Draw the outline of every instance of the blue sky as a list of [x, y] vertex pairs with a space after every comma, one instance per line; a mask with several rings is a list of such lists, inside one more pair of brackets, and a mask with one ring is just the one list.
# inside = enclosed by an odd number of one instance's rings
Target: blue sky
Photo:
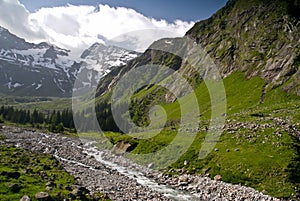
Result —
[[158, 19], [165, 19], [170, 22], [176, 20], [174, 19], [179, 19], [187, 21], [197, 21], [202, 19], [206, 19], [226, 4], [227, 0], [184, 0], [121, 0], [20, 0], [26, 7], [31, 12], [42, 7], [46, 7], [61, 6], [65, 5], [69, 3], [75, 5], [88, 5], [107, 4], [111, 6], [120, 6], [130, 8], [132, 8], [148, 17], [152, 17]]
[[143, 51], [156, 40], [168, 37], [182, 37], [197, 21], [205, 19], [209, 17], [226, 4], [227, 0], [192, 0], [188, 1], [170, 0], [0, 0], [1, 4], [0, 9], [0, 26], [6, 28], [14, 34], [30, 42], [38, 43], [44, 41], [69, 50], [76, 56], [94, 43], [97, 42], [105, 44], [109, 41], [116, 41], [125, 43], [131, 45], [128, 49], [139, 51]]

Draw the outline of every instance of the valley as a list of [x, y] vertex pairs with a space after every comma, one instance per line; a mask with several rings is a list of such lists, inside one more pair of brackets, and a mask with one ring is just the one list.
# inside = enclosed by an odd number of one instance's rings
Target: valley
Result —
[[[84, 198], [85, 194], [80, 194], [76, 195], [74, 190], [72, 191], [73, 199], [94, 200], [99, 193], [105, 193], [101, 200], [109, 197], [113, 200], [135, 199], [152, 200], [188, 200], [211, 199], [215, 200], [234, 199], [239, 200], [243, 199], [258, 200], [263, 199], [272, 201], [277, 199], [262, 194], [251, 188], [228, 184], [221, 182], [212, 180], [207, 177], [201, 177], [184, 174], [180, 176], [171, 177], [161, 172], [152, 170], [133, 163], [131, 161], [120, 156], [112, 155], [109, 151], [98, 149], [95, 145], [95, 141], [72, 138], [57, 134], [49, 134], [34, 130], [3, 126], [0, 132], [5, 139], [1, 141], [1, 146], [15, 146], [30, 151], [41, 153], [51, 154], [63, 165], [64, 169], [76, 178], [76, 184], [74, 188], [85, 189], [95, 198]], [[27, 193], [21, 188], [18, 194], [10, 194], [11, 198], [20, 196], [22, 198], [22, 192]], [[48, 178], [56, 185], [61, 182], [54, 177], [54, 179]], [[2, 198], [0, 194], [1, 199], [10, 199], [9, 194]], [[52, 195], [55, 191], [47, 189]], [[29, 173], [21, 173], [23, 177]], [[4, 180], [2, 185], [7, 185]], [[29, 197], [34, 197], [30, 193]], [[61, 188], [67, 188], [61, 185]], [[16, 171], [19, 169], [12, 168]], [[68, 154], [72, 151], [72, 155]]]
[[[35, 201], [37, 193], [45, 191], [50, 200], [153, 200], [275, 200], [292, 201], [300, 199], [300, 18], [300, 4], [298, 0], [275, 1], [263, 0], [229, 0], [226, 5], [209, 18], [198, 22], [181, 37], [156, 39], [145, 51], [139, 52], [108, 44], [112, 42], [98, 35], [106, 44], [96, 42], [84, 50], [78, 58], [71, 57], [71, 51], [46, 42], [31, 43], [11, 33], [8, 29], [0, 27], [0, 150], [1, 158], [0, 175], [1, 181], [0, 200], [19, 200], [26, 195]], [[126, 39], [128, 44], [141, 41], [134, 31], [131, 36], [122, 34], [117, 40]], [[114, 44], [127, 44], [116, 40]], [[143, 38], [148, 38], [146, 30]], [[29, 179], [36, 175], [37, 180]]]

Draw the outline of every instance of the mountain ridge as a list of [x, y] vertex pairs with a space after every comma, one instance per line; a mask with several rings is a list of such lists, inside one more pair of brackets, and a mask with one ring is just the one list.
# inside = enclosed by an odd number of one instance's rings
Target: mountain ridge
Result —
[[194, 27], [188, 31], [186, 35], [192, 38], [205, 47], [207, 51], [220, 67], [221, 74], [225, 77], [238, 70], [245, 72], [247, 78], [258, 76], [262, 77], [268, 84], [268, 88], [274, 88], [282, 86], [284, 91], [296, 94], [300, 97], [300, 86], [298, 81], [300, 76], [299, 65], [300, 26], [298, 13], [300, 13], [299, 1], [280, 1], [254, 0], [246, 2], [235, 0], [231, 0], [219, 11], [210, 18], [206, 20], [196, 23]]
[[[84, 52], [85, 58], [75, 61], [69, 57], [70, 50], [66, 50], [44, 42], [37, 44], [29, 43], [15, 35], [10, 33], [7, 29], [0, 27], [0, 79], [0, 92], [5, 94], [19, 96], [37, 96], [60, 97], [71, 97], [74, 90], [80, 90], [86, 87], [92, 87], [96, 86], [101, 78], [109, 72], [114, 67], [118, 67], [123, 65], [130, 60], [138, 55], [138, 53], [120, 48], [116, 47], [101, 45], [102, 49], [97, 48], [99, 44], [94, 44]], [[74, 88], [73, 85], [77, 78], [81, 84]], [[92, 48], [96, 48], [91, 52], [87, 51]], [[77, 77], [80, 72], [80, 78]], [[99, 57], [100, 54], [104, 57]]]
[[[225, 6], [209, 18], [196, 23], [184, 36], [195, 40], [206, 51], [215, 62], [223, 78], [228, 76], [237, 71], [243, 71], [247, 79], [257, 76], [261, 77], [266, 81], [265, 92], [280, 87], [283, 91], [300, 96], [300, 25], [298, 11], [300, 12], [299, 1], [295, 1], [289, 0], [285, 1], [253, 0], [246, 2], [238, 0], [229, 0]], [[145, 62], [138, 58], [128, 66], [128, 70], [135, 66], [153, 63], [166, 65], [172, 56], [168, 57], [164, 55], [168, 53], [161, 53], [159, 57], [161, 56], [166, 58], [157, 59], [152, 55], [159, 55], [156, 50], [151, 50], [151, 46], [141, 57]], [[106, 91], [105, 87], [112, 86], [118, 79], [103, 80], [103, 83], [112, 83], [107, 85], [100, 84], [99, 91], [103, 92]], [[178, 70], [184, 72], [190, 72], [187, 77], [192, 76], [191, 71], [187, 65], [183, 64]], [[126, 73], [126, 67], [122, 72], [121, 74]], [[118, 74], [117, 69], [113, 74]], [[157, 40], [152, 46], [158, 42]]]

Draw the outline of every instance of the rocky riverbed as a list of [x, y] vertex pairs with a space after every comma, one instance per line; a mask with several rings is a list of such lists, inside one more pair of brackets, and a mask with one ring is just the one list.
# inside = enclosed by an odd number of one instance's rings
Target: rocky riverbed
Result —
[[91, 193], [100, 191], [107, 195], [113, 200], [221, 200], [256, 200], [267, 201], [280, 200], [263, 194], [251, 188], [245, 187], [238, 185], [233, 185], [219, 181], [212, 180], [207, 177], [202, 177], [195, 175], [190, 175], [182, 173], [180, 176], [175, 176], [171, 177], [166, 174], [133, 163], [122, 156], [117, 156], [112, 154], [106, 150], [98, 150], [95, 146], [95, 142], [72, 137], [68, 137], [58, 134], [48, 134], [33, 130], [5, 126], [0, 129], [0, 133], [6, 137], [4, 144], [16, 146], [40, 153], [47, 153], [53, 155], [63, 164], [64, 168], [76, 178], [79, 184], [87, 188]]

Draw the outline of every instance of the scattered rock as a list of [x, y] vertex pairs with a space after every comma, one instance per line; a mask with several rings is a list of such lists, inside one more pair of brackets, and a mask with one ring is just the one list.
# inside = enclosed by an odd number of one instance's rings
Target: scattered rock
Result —
[[77, 189], [72, 190], [71, 195], [74, 197], [81, 196], [82, 194], [82, 193], [79, 189], [75, 188]]
[[19, 200], [22, 201], [31, 201], [30, 197], [26, 195], [25, 195]]
[[47, 190], [45, 191], [51, 191], [52, 189], [52, 187], [48, 186], [47, 185], [45, 189]]
[[55, 187], [57, 185], [52, 181], [50, 181], [46, 183], [46, 186], [49, 187]]
[[118, 142], [115, 146], [114, 144], [114, 147], [112, 151], [114, 154], [119, 155], [123, 154], [129, 151], [130, 150], [132, 150], [132, 145], [123, 141]]
[[[251, 188], [239, 185], [234, 185], [223, 182], [216, 182], [207, 177], [199, 175], [192, 175], [188, 174], [185, 168], [176, 170], [170, 169], [173, 174], [166, 174], [160, 171], [154, 171], [134, 163], [120, 155], [117, 156], [106, 150], [99, 151], [90, 141], [83, 142], [83, 147], [76, 146], [80, 143], [80, 139], [71, 138], [57, 134], [47, 135], [38, 131], [34, 132], [27, 131], [23, 131], [21, 135], [17, 133], [3, 131], [4, 136], [10, 140], [5, 142], [10, 145], [17, 144], [22, 148], [41, 153], [55, 154], [63, 167], [67, 171], [74, 176], [79, 184], [87, 187], [91, 196], [96, 192], [102, 192], [107, 195], [112, 200], [138, 200], [162, 200], [166, 201], [170, 200], [161, 193], [139, 184], [135, 180], [121, 174], [114, 169], [107, 166], [96, 160], [97, 156], [101, 155], [102, 159], [133, 170], [153, 180], [157, 183], [167, 185], [168, 187], [196, 196], [195, 200], [256, 200], [277, 201], [278, 199], [265, 195]], [[80, 195], [85, 194], [86, 191], [79, 186], [61, 186], [60, 189], [65, 189], [80, 197], [75, 199], [84, 199]], [[51, 200], [52, 198], [48, 195], [36, 200]], [[203, 175], [208, 175], [210, 167], [203, 169]], [[41, 171], [40, 175], [48, 179], [45, 171]], [[220, 178], [215, 177], [215, 180], [221, 180], [221, 175]], [[93, 153], [94, 157], [89, 157]], [[182, 174], [180, 177], [176, 173]], [[49, 186], [53, 185], [50, 181]], [[92, 167], [100, 167], [95, 169]], [[103, 195], [99, 194], [100, 198]]]
[[80, 186], [76, 186], [72, 187], [74, 188], [71, 193], [71, 195], [73, 195], [75, 197], [84, 195], [90, 192], [89, 191], [89, 190], [84, 187]]
[[49, 201], [51, 199], [50, 195], [46, 192], [40, 192], [35, 194], [35, 198], [39, 201]]
[[214, 180], [217, 181], [221, 181], [222, 180], [222, 176], [220, 175], [216, 175], [215, 177], [214, 175]]
[[189, 163], [186, 159], [184, 162], [184, 166], [187, 166]]
[[188, 182], [188, 176], [187, 175], [183, 175], [179, 177], [179, 182], [181, 183], [185, 182], [183, 183]]
[[154, 163], [150, 163], [149, 165], [148, 163], [148, 168], [152, 169], [153, 167], [154, 169]]

